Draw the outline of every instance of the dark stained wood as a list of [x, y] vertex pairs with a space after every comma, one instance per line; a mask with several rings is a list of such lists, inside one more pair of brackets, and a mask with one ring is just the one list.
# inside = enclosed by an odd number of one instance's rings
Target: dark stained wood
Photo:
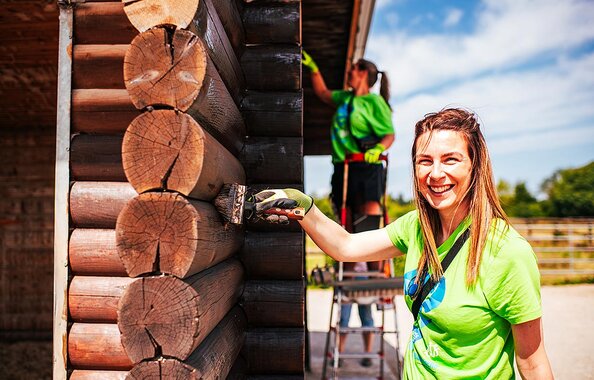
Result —
[[121, 146], [123, 136], [119, 135], [110, 136], [77, 134], [72, 137], [70, 150], [71, 168], [71, 179], [79, 181], [125, 181], [126, 179], [122, 165], [121, 156]]
[[303, 374], [304, 352], [304, 344], [305, 338], [303, 328], [253, 328], [248, 331], [242, 354], [247, 360], [250, 374]]
[[248, 137], [240, 160], [243, 164], [248, 179], [248, 183], [276, 183], [280, 184], [285, 183], [303, 183], [303, 164], [302, 139], [297, 137], [275, 138], [277, 137]]
[[277, 92], [247, 91], [242, 101], [241, 106], [242, 114], [246, 124], [248, 136], [302, 137], [302, 121], [303, 97], [301, 92]]
[[149, 361], [143, 362], [133, 368], [126, 379], [177, 379], [181, 380], [190, 379], [221, 379], [226, 378], [243, 344], [247, 325], [245, 316], [241, 308], [236, 306], [224, 318], [192, 354], [183, 362], [173, 359], [167, 359], [156, 361]]
[[113, 323], [117, 323], [117, 309], [119, 301], [128, 286], [137, 279], [125, 277], [74, 276], [70, 283], [68, 291], [68, 309], [70, 317], [73, 322], [92, 322]]
[[117, 324], [89, 323], [75, 323], [71, 326], [68, 336], [68, 355], [69, 363], [73, 369], [93, 369], [128, 370], [132, 368], [133, 364], [126, 354], [122, 345], [120, 333]]
[[303, 248], [304, 237], [302, 232], [278, 232], [274, 233], [264, 232], [255, 232], [247, 231], [245, 237], [245, 241], [240, 254], [240, 258], [245, 266], [248, 278], [253, 279], [259, 279], [298, 280], [303, 278]]
[[119, 303], [118, 325], [122, 335], [122, 342], [128, 355], [134, 363], [161, 356], [172, 357], [181, 360], [187, 359], [234, 305], [242, 291], [243, 269], [239, 261], [232, 259], [220, 264], [184, 281], [171, 276], [151, 277], [142, 278], [130, 285]]
[[190, 201], [176, 193], [160, 192], [150, 192], [141, 194], [129, 201], [118, 216], [116, 227], [116, 242], [119, 254], [129, 276], [135, 277], [147, 273], [167, 273], [182, 278], [195, 274], [222, 261], [237, 252], [243, 243], [243, 232], [237, 225], [224, 225], [219, 214], [212, 204], [199, 201]]
[[123, 63], [125, 53], [129, 45], [74, 45], [73, 54], [72, 85], [74, 89], [80, 89], [84, 88], [91, 89], [125, 89], [123, 75]]
[[132, 103], [126, 89], [79, 89], [72, 92], [72, 106], [71, 127], [73, 132], [80, 132], [102, 134], [123, 134], [130, 123], [139, 113]]
[[236, 57], [241, 57], [242, 54], [245, 47], [245, 31], [240, 14], [240, 8], [242, 8], [243, 2], [242, 0], [238, 0], [220, 1], [206, 0], [209, 6], [214, 7], [218, 15], [232, 47], [235, 53]]
[[281, 3], [267, 2], [250, 2], [243, 8], [242, 18], [246, 32], [246, 44], [299, 44], [301, 40], [300, 2], [285, 2]]
[[72, 226], [87, 228], [115, 228], [117, 217], [127, 202], [138, 194], [128, 182], [76, 182], [71, 186], [70, 197], [70, 214], [72, 222]]
[[285, 45], [253, 45], [247, 47], [241, 59], [241, 65], [246, 78], [247, 89], [254, 90], [287, 91], [298, 90], [301, 88], [301, 48], [297, 46]]
[[125, 133], [122, 148], [123, 169], [129, 181], [139, 193], [157, 189], [175, 191], [190, 197], [203, 200], [212, 200], [220, 191], [223, 183], [245, 183], [245, 174], [238, 160], [220, 144], [193, 119], [189, 115], [171, 110], [155, 110], [140, 115], [132, 122]]
[[91, 229], [77, 228], [72, 231], [69, 242], [69, 261], [71, 273], [75, 275], [114, 276], [127, 276], [124, 265], [119, 256], [117, 249], [114, 229]]
[[246, 313], [248, 320], [250, 326], [283, 327], [303, 327], [304, 323], [304, 309], [305, 289], [303, 281], [265, 281], [251, 280], [245, 283], [244, 291], [242, 295], [241, 303]]
[[122, 2], [88, 2], [79, 4], [75, 7], [74, 16], [74, 44], [129, 44], [138, 32], [130, 22], [126, 16], [123, 9], [124, 6]]
[[[204, 41], [209, 53], [210, 57], [217, 69], [227, 89], [237, 104], [239, 104], [242, 90], [245, 88], [245, 79], [236, 54], [217, 12], [212, 0], [199, 0], [198, 9], [188, 29]], [[232, 3], [232, 1], [225, 1], [215, 0], [216, 3]], [[222, 4], [218, 8], [225, 8]], [[238, 24], [237, 27], [242, 28]]]
[[167, 106], [186, 112], [192, 116], [231, 152], [237, 154], [241, 149], [245, 132], [245, 126], [238, 109], [209, 56], [204, 43], [191, 32], [177, 29], [171, 34], [163, 28], [156, 28], [144, 32], [135, 38], [126, 54], [124, 66], [124, 78], [127, 90], [134, 105], [140, 110], [150, 106]]

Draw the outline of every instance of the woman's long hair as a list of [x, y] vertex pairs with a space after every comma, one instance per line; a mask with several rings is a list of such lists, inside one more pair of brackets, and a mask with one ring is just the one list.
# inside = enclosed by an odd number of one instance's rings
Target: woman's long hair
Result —
[[509, 220], [501, 206], [494, 182], [492, 168], [486, 143], [474, 114], [462, 109], [449, 108], [436, 113], [432, 113], [427, 115], [415, 125], [415, 137], [412, 149], [413, 172], [415, 187], [415, 202], [418, 210], [424, 242], [422, 254], [418, 266], [418, 273], [422, 272], [426, 265], [430, 268], [433, 279], [437, 280], [442, 276], [443, 272], [437, 251], [436, 236], [441, 229], [441, 222], [437, 210], [432, 207], [420, 192], [416, 167], [417, 141], [422, 134], [440, 130], [449, 130], [459, 132], [466, 141], [471, 162], [471, 176], [469, 188], [463, 199], [470, 198], [469, 215], [471, 219], [470, 249], [467, 263], [466, 282], [468, 286], [474, 285], [478, 277], [480, 264], [493, 218], [503, 219], [509, 226]]
[[377, 67], [373, 62], [363, 59], [359, 59], [356, 64], [359, 70], [364, 70], [368, 72], [368, 86], [371, 88], [377, 81], [378, 77], [381, 73], [380, 88], [379, 93], [389, 106], [390, 93], [389, 80], [385, 72], [379, 71]]

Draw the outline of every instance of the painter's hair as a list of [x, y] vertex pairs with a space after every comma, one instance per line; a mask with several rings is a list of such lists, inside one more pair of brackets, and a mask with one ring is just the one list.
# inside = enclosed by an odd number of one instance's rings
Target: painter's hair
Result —
[[424, 240], [423, 253], [419, 262], [419, 273], [427, 263], [435, 280], [442, 276], [443, 272], [437, 251], [437, 246], [435, 238], [441, 229], [441, 223], [438, 213], [421, 194], [417, 176], [416, 159], [419, 137], [424, 134], [440, 130], [450, 130], [460, 133], [466, 141], [471, 164], [470, 185], [462, 200], [468, 197], [470, 201], [469, 214], [471, 221], [470, 248], [467, 265], [466, 281], [469, 286], [473, 285], [478, 277], [482, 255], [493, 218], [503, 219], [509, 226], [509, 221], [501, 206], [494, 181], [492, 168], [486, 142], [480, 129], [480, 124], [474, 114], [466, 110], [454, 108], [448, 108], [435, 113], [428, 114], [415, 125], [415, 137], [412, 149], [413, 172], [415, 187], [415, 201], [418, 211]]
[[367, 81], [370, 88], [376, 83], [379, 75], [381, 75], [380, 86], [380, 94], [384, 99], [389, 106], [390, 93], [389, 82], [388, 77], [384, 71], [379, 71], [377, 67], [373, 62], [363, 59], [359, 59], [356, 64], [357, 69], [367, 71], [368, 73]]

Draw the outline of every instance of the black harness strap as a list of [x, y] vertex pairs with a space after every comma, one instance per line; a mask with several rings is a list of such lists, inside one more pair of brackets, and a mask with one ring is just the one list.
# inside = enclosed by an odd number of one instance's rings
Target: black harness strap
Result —
[[[458, 238], [448, 253], [444, 258], [441, 263], [444, 274], [447, 269], [468, 238], [470, 234], [470, 227], [468, 227]], [[422, 303], [430, 292], [435, 286], [438, 283], [431, 278], [429, 278], [423, 285], [421, 289], [417, 294], [413, 301], [412, 310], [414, 320], [416, 320], [418, 316], [420, 309]], [[426, 272], [424, 269], [421, 274], [424, 278]]]

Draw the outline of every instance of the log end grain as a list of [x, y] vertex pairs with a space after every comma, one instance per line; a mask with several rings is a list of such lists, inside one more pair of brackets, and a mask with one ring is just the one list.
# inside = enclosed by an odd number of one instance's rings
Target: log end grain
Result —
[[183, 278], [192, 263], [196, 252], [198, 236], [197, 227], [198, 212], [182, 195], [171, 193], [144, 193], [134, 198], [128, 202], [119, 215], [116, 225], [116, 243], [119, 254], [129, 276], [135, 277], [147, 273], [170, 273]]
[[193, 380], [198, 378], [196, 375], [196, 370], [189, 366], [175, 359], [162, 359], [164, 360], [143, 362], [134, 367], [128, 374], [126, 380], [164, 379], [179, 380]]
[[133, 104], [139, 109], [154, 105], [168, 106], [185, 111], [191, 106], [198, 95], [205, 77], [207, 61], [207, 54], [205, 46], [199, 38], [191, 32], [178, 29], [154, 28], [140, 34], [134, 39], [126, 53], [124, 61], [124, 82]]
[[118, 310], [118, 326], [122, 335], [122, 343], [127, 354], [133, 362], [137, 363], [145, 359], [156, 358], [163, 356], [174, 357], [183, 360], [191, 353], [194, 347], [194, 337], [198, 335], [199, 313], [196, 303], [198, 295], [192, 288], [182, 281], [173, 277], [144, 278], [131, 284], [120, 300]]
[[198, 8], [199, 0], [124, 0], [124, 10], [130, 22], [140, 33], [158, 25], [174, 25], [180, 28], [186, 28], [190, 23]]
[[150, 112], [145, 112], [132, 121], [125, 134], [122, 146], [122, 158], [124, 171], [128, 180], [139, 194], [152, 189], [160, 189], [177, 191], [185, 195], [189, 195], [196, 185], [202, 169], [204, 153], [204, 132], [189, 115], [170, 110], [157, 110]]

